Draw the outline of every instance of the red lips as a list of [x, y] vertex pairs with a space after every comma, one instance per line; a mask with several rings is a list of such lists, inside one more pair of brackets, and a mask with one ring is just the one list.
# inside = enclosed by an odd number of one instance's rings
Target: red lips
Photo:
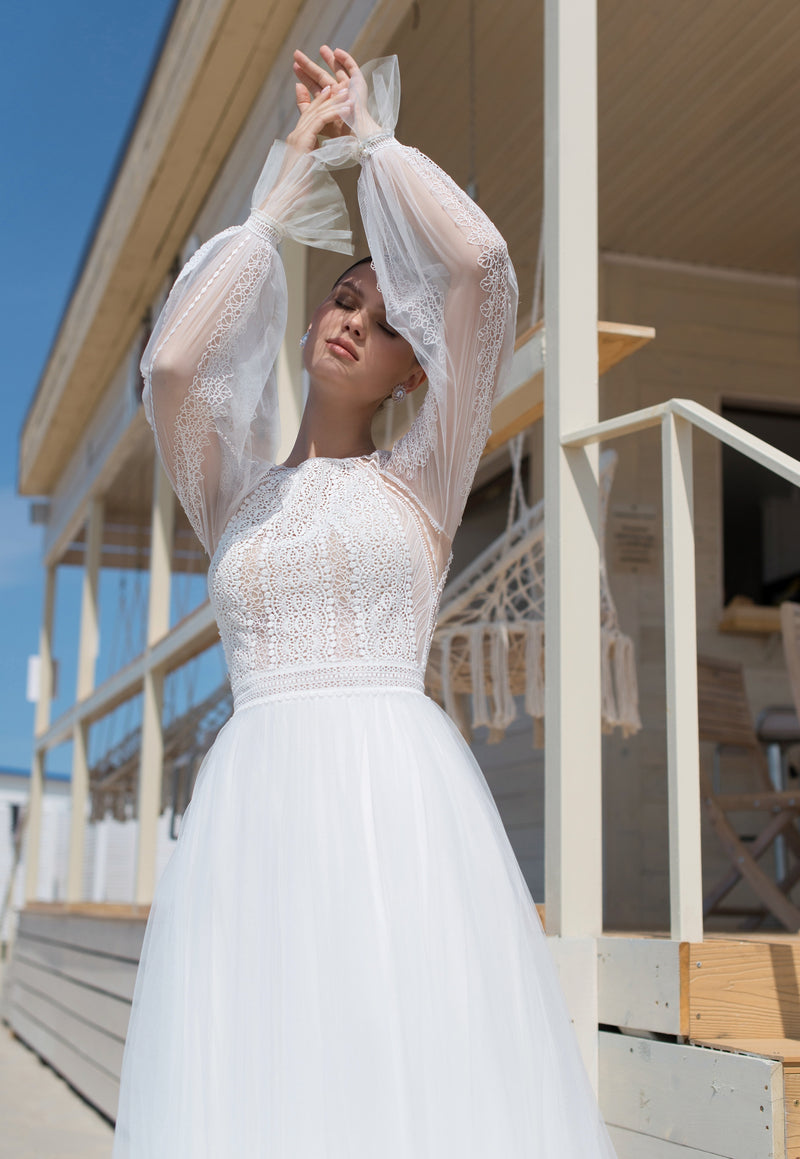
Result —
[[351, 356], [353, 360], [358, 360], [358, 355], [355, 348], [351, 342], [344, 338], [340, 338], [336, 339], [329, 339], [325, 342], [330, 346], [339, 347], [346, 351]]

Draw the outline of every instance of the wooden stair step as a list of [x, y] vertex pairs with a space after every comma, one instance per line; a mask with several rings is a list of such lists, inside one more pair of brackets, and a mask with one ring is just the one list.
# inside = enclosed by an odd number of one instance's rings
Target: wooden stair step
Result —
[[733, 1052], [759, 1056], [781, 1062], [783, 1071], [786, 1141], [786, 1159], [800, 1159], [800, 1040], [779, 1037], [771, 1038], [736, 1038], [729, 1035], [714, 1039], [691, 1039], [695, 1044]]
[[689, 1038], [705, 1042], [719, 1039], [800, 1040], [800, 938], [762, 940], [708, 939], [702, 943], [691, 943], [688, 966]]

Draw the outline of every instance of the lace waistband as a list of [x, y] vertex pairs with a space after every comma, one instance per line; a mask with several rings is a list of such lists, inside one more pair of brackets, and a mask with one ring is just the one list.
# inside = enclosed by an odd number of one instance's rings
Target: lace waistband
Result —
[[424, 673], [413, 663], [392, 660], [372, 661], [350, 660], [325, 663], [316, 662], [286, 667], [269, 672], [253, 673], [233, 682], [234, 711], [267, 700], [311, 694], [393, 691], [413, 691], [424, 692]]

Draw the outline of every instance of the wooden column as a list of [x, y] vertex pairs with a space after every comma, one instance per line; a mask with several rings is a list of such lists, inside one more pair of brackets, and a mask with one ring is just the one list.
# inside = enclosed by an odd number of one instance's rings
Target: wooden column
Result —
[[695, 560], [693, 502], [692, 433], [690, 422], [669, 412], [662, 421], [663, 528], [665, 608], [669, 836], [671, 937], [676, 941], [703, 942], [703, 918], [699, 766]]
[[34, 747], [25, 834], [25, 873], [24, 896], [26, 902], [35, 900], [38, 892], [38, 879], [46, 752], [38, 746], [37, 739], [49, 727], [53, 686], [52, 634], [53, 630], [57, 565], [49, 565], [46, 570], [44, 600], [39, 642], [39, 685], [34, 727]]
[[[164, 670], [148, 667], [144, 676], [142, 730], [138, 786], [138, 824], [135, 893], [135, 904], [150, 904], [155, 890], [158, 824], [161, 808], [163, 761], [163, 698]], [[174, 494], [160, 461], [156, 459], [154, 476], [151, 533], [147, 636], [147, 649], [168, 633], [170, 614], [171, 561], [174, 530]]]
[[[95, 683], [95, 670], [99, 641], [98, 585], [102, 545], [104, 505], [102, 499], [90, 499], [86, 528], [86, 541], [79, 636], [76, 699], [79, 703], [93, 691]], [[78, 721], [73, 730], [70, 832], [66, 895], [68, 903], [82, 900], [86, 812], [89, 794], [88, 743], [88, 726]]]
[[596, 0], [545, 0], [545, 300], [546, 340], [544, 425], [546, 524], [546, 656], [545, 853], [546, 921], [562, 982], [591, 1080], [597, 1085], [597, 981], [595, 937], [602, 932], [602, 857], [600, 642], [597, 448], [564, 449], [561, 438], [598, 420], [597, 75]]

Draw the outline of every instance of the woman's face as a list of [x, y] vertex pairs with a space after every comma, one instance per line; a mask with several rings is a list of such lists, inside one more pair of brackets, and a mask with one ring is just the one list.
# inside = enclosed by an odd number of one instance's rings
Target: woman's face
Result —
[[350, 270], [334, 287], [314, 313], [303, 353], [303, 362], [316, 389], [333, 390], [357, 405], [378, 406], [401, 383], [408, 391], [416, 388], [424, 377], [410, 344], [386, 322], [383, 298], [377, 287], [376, 276], [368, 261]]

